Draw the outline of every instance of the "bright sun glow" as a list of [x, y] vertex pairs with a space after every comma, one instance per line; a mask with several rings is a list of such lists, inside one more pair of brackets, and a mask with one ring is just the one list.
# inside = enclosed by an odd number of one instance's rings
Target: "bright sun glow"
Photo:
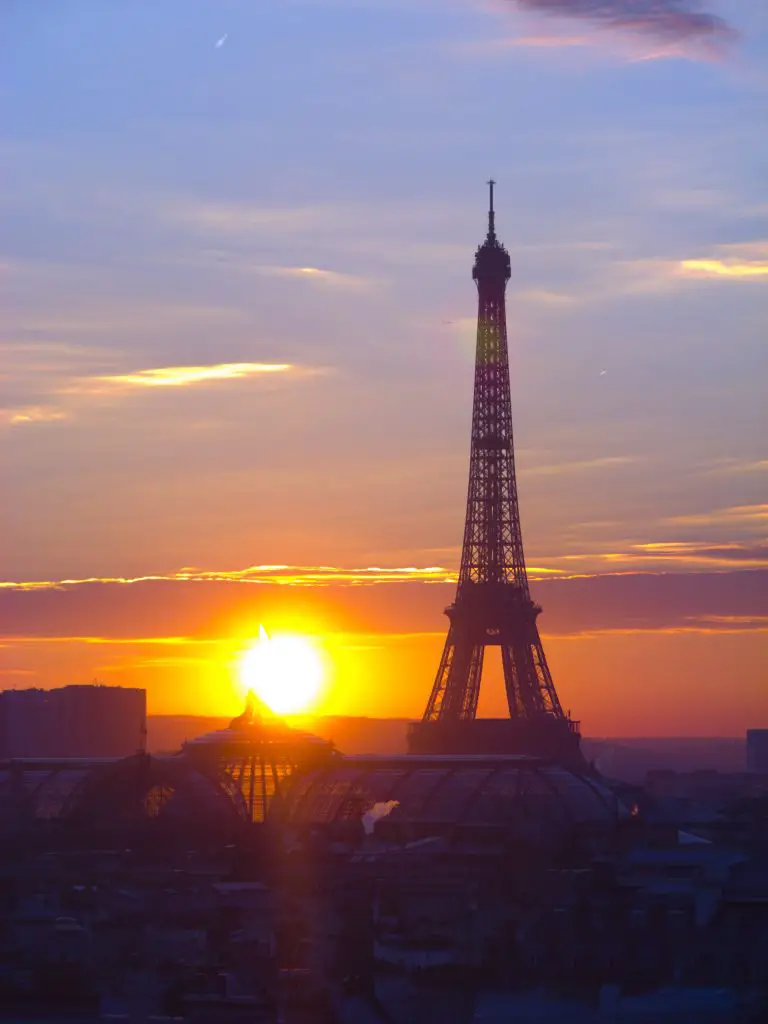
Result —
[[239, 674], [245, 692], [250, 690], [276, 714], [289, 714], [306, 710], [318, 696], [323, 676], [323, 665], [319, 654], [309, 637], [288, 634], [269, 637], [262, 626], [259, 638], [242, 656], [239, 663]]

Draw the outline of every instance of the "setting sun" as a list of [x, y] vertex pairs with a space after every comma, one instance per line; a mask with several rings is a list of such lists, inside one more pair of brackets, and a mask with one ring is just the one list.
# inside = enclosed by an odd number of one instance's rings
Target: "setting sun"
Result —
[[269, 637], [265, 629], [261, 626], [259, 639], [245, 651], [239, 662], [239, 675], [244, 691], [251, 691], [276, 714], [289, 714], [307, 710], [318, 695], [323, 676], [323, 666], [319, 653], [309, 637], [290, 634]]

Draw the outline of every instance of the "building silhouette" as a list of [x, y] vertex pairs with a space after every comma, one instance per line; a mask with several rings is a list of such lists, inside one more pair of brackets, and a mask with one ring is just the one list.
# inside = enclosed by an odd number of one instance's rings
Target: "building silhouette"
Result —
[[764, 774], [768, 775], [768, 729], [749, 729], [746, 734], [747, 760], [747, 771], [754, 773]]
[[36, 688], [0, 691], [0, 757], [7, 759], [17, 758], [124, 757], [144, 750], [146, 738], [146, 690], [112, 686], [95, 685], [74, 685], [48, 690]]

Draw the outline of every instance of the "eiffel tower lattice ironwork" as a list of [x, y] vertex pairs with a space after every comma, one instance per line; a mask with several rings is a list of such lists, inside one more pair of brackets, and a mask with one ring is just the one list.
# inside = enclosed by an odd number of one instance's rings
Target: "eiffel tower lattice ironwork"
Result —
[[537, 752], [542, 735], [561, 735], [568, 748], [578, 747], [578, 728], [563, 711], [554, 686], [537, 627], [540, 608], [531, 598], [523, 550], [515, 472], [505, 302], [506, 285], [511, 276], [510, 255], [495, 235], [494, 182], [490, 180], [490, 204], [487, 236], [476, 252], [473, 275], [478, 291], [478, 314], [469, 482], [461, 564], [455, 601], [446, 611], [450, 624], [436, 679], [421, 723], [413, 728], [424, 738], [428, 724], [472, 722], [476, 718], [485, 651], [490, 646], [500, 647], [509, 718], [517, 722], [514, 744], [522, 737], [522, 752]]

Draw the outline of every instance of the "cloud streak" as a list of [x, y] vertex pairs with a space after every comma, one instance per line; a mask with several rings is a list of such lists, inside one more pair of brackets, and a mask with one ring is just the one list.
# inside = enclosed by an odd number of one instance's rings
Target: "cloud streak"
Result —
[[689, 41], [722, 44], [733, 40], [735, 33], [722, 18], [702, 10], [696, 0], [508, 0], [524, 11], [581, 20], [603, 27], [636, 33], [650, 37], [665, 45]]
[[[351, 586], [411, 582], [434, 583], [454, 583], [457, 578], [456, 571], [439, 566], [417, 567], [377, 567], [347, 568], [336, 566], [257, 565], [238, 570], [204, 570], [192, 567], [183, 568], [171, 574], [151, 574], [135, 577], [93, 577], [77, 579], [22, 581], [0, 581], [0, 589], [21, 591], [56, 590], [94, 584], [117, 584], [126, 585], [149, 582], [196, 581], [203, 582], [269, 584], [296, 586]], [[560, 569], [529, 567], [530, 576], [559, 575]]]
[[[36, 387], [36, 396], [44, 394], [49, 401], [0, 407], [0, 426], [20, 426], [53, 422], [70, 419], [75, 411], [72, 400], [114, 396], [155, 389], [177, 389], [203, 385], [212, 385], [263, 377], [305, 377], [326, 372], [325, 368], [304, 366], [291, 363], [238, 362], [204, 365], [187, 365], [140, 369], [132, 371], [69, 377], [64, 383], [50, 385], [42, 391]], [[31, 372], [36, 368], [31, 366], [27, 369]]]
[[176, 366], [139, 370], [127, 373], [98, 376], [85, 379], [83, 383], [85, 390], [97, 389], [101, 387], [122, 389], [165, 387], [182, 387], [210, 382], [236, 380], [256, 376], [291, 373], [300, 369], [294, 365], [287, 363], [246, 363], [228, 363], [203, 366]]
[[345, 568], [334, 566], [317, 566], [259, 565], [237, 570], [203, 570], [190, 567], [165, 575], [150, 575], [135, 577], [98, 577], [41, 581], [0, 581], [0, 589], [15, 590], [56, 590], [91, 584], [118, 584], [127, 585], [146, 582], [191, 581], [223, 582], [304, 586], [343, 585], [350, 586], [413, 581], [438, 583], [453, 582], [457, 579], [455, 572], [439, 567], [367, 568]]
[[533, 464], [526, 466], [525, 471], [526, 476], [559, 476], [566, 473], [584, 473], [596, 470], [608, 469], [634, 464], [638, 459], [628, 456], [605, 456], [596, 458], [551, 464]]
[[26, 406], [14, 408], [6, 408], [0, 409], [0, 422], [14, 426], [60, 421], [68, 418], [68, 414], [65, 410], [50, 406], [36, 405], [38, 406]]
[[719, 259], [689, 259], [681, 261], [678, 271], [682, 276], [698, 278], [730, 278], [743, 279], [768, 278], [768, 261], [752, 261], [748, 262], [733, 260], [728, 261]]
[[768, 568], [768, 544], [756, 544], [750, 545], [735, 543], [710, 544], [693, 541], [666, 541], [635, 544], [629, 550], [606, 553], [596, 556], [605, 562], [627, 564], [658, 561], [697, 568], [707, 567], [740, 568]]
[[[218, 578], [135, 581], [132, 586], [97, 581], [75, 585], [39, 584], [37, 591], [0, 590], [0, 616], [4, 631], [0, 644], [27, 647], [39, 642], [94, 650], [114, 640], [124, 648], [154, 643], [160, 655], [183, 653], [184, 645], [210, 641], [209, 648], [199, 648], [205, 655], [216, 643], [250, 638], [262, 620], [279, 629], [306, 629], [324, 636], [332, 633], [401, 635], [428, 632], [439, 638], [445, 634], [441, 610], [452, 596], [454, 583], [436, 574], [425, 580], [409, 570], [389, 570], [389, 586], [353, 586], [331, 577], [328, 587], [254, 586], [247, 584], [271, 580], [269, 571], [257, 566], [259, 578]], [[768, 617], [766, 570], [745, 569], [743, 562], [724, 572], [713, 566], [706, 572], [642, 571], [552, 577], [536, 582], [534, 594], [545, 608], [542, 630], [550, 636], [598, 630], [635, 630], [688, 629], [752, 631], [765, 628]], [[12, 668], [32, 667], [23, 659], [5, 663]], [[374, 569], [361, 573], [368, 582]], [[82, 633], [83, 621], [88, 623], [88, 633]]]
[[366, 288], [372, 283], [369, 279], [356, 275], [326, 269], [313, 266], [284, 266], [261, 265], [253, 267], [256, 272], [271, 276], [284, 277], [312, 282], [334, 287], [349, 288]]
[[762, 533], [768, 526], [768, 504], [753, 504], [747, 505], [730, 506], [705, 512], [680, 515], [667, 518], [666, 522], [673, 525], [698, 526], [723, 526], [744, 531], [755, 529]]

